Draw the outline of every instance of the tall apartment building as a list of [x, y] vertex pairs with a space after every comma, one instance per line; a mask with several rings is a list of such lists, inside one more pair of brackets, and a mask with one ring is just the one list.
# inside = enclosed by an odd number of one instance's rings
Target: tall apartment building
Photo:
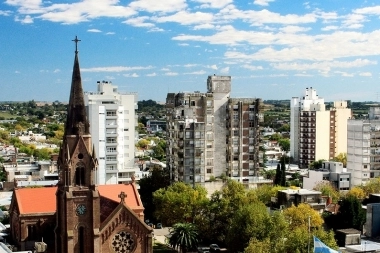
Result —
[[351, 172], [352, 180], [352, 185], [360, 185], [365, 183], [372, 178], [379, 177], [380, 175], [380, 107], [371, 107], [369, 113], [369, 118], [365, 120], [356, 120], [354, 119], [348, 120], [347, 166], [347, 171]]
[[336, 101], [331, 109], [327, 111], [323, 98], [318, 97], [316, 90], [311, 87], [306, 89], [305, 94], [302, 98], [296, 97], [291, 98], [290, 110], [291, 108], [290, 121], [291, 126], [290, 135], [290, 153], [294, 160], [298, 163], [301, 168], [306, 168], [311, 162], [322, 159], [329, 161], [339, 154], [347, 152], [347, 120], [351, 118], [351, 109], [347, 108], [347, 101]]
[[206, 93], [196, 92], [168, 93], [166, 101], [167, 115], [167, 164], [173, 181], [181, 181], [193, 184], [203, 183], [213, 177], [219, 177], [223, 174], [241, 182], [247, 182], [257, 174], [259, 159], [259, 123], [262, 118], [262, 103], [260, 99], [242, 98], [230, 98], [231, 84], [231, 76], [208, 76]]
[[135, 142], [135, 129], [137, 122], [137, 117], [135, 112], [137, 108], [137, 93], [122, 93], [118, 92], [117, 86], [112, 85], [110, 81], [97, 81], [97, 92], [85, 92], [85, 103], [90, 124], [90, 130], [92, 135], [92, 139], [97, 153], [99, 163], [96, 178], [97, 184], [116, 184], [131, 181], [131, 177], [140, 171], [134, 164]]

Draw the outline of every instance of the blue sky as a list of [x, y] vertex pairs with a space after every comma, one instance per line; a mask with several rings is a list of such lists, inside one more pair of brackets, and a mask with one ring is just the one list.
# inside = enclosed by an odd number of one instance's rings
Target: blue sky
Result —
[[81, 41], [78, 46], [84, 91], [96, 91], [96, 82], [103, 80], [111, 81], [122, 92], [138, 92], [138, 100], [152, 99], [158, 101], [164, 101], [168, 92], [196, 91], [206, 92], [207, 75], [228, 75], [232, 77], [232, 97], [254, 97], [264, 99], [289, 99], [293, 97], [302, 96], [306, 87], [315, 87], [319, 96], [327, 100], [380, 101], [379, 77], [380, 33], [380, 1], [347, 1], [340, 0], [318, 1], [272, 0], [142, 0], [127, 1], [107, 0], [85, 0], [81, 1], [59, 0], [50, 1], [34, 0], [6, 0], [0, 2], [0, 68], [1, 84], [0, 101], [68, 101], [75, 47], [72, 41], [77, 36]]

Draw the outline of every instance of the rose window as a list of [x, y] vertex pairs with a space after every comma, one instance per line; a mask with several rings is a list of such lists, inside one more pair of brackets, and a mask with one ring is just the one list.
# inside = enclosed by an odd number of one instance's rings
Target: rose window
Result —
[[114, 251], [118, 253], [130, 253], [134, 251], [136, 245], [134, 236], [129, 233], [125, 231], [120, 231], [119, 233], [115, 234], [115, 235], [112, 240], [111, 244]]

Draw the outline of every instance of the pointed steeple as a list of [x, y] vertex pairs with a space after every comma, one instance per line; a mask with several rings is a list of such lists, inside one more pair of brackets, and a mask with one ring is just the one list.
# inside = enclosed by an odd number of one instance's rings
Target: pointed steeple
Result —
[[73, 68], [71, 89], [70, 94], [70, 98], [68, 106], [68, 111], [65, 130], [65, 135], [83, 135], [90, 134], [89, 127], [89, 123], [86, 114], [82, 84], [78, 57], [78, 53], [77, 46], [79, 41], [76, 36], [74, 40], [76, 46], [74, 64]]

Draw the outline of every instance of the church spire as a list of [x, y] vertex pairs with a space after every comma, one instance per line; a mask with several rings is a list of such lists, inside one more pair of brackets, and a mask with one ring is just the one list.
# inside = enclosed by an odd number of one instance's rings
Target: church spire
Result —
[[72, 81], [70, 94], [70, 98], [68, 106], [68, 111], [65, 130], [65, 135], [83, 135], [90, 134], [89, 127], [89, 123], [86, 114], [82, 84], [78, 56], [78, 42], [80, 41], [76, 36], [74, 40], [75, 44], [75, 56], [72, 77]]

